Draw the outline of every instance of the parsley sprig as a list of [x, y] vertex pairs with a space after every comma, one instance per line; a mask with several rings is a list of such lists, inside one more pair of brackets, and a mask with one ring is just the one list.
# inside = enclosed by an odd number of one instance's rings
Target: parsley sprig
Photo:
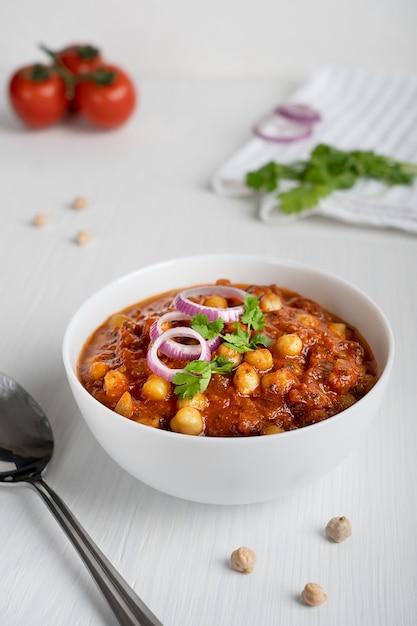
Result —
[[181, 399], [187, 398], [192, 399], [198, 393], [203, 393], [207, 388], [211, 378], [212, 373], [230, 373], [234, 366], [233, 362], [223, 356], [220, 355], [210, 361], [196, 360], [191, 361], [184, 367], [183, 371], [176, 374], [173, 380], [175, 386], [174, 393]]
[[[417, 164], [403, 163], [386, 156], [376, 154], [371, 151], [343, 151], [325, 144], [318, 144], [311, 153], [308, 160], [285, 165], [273, 162], [268, 163], [256, 171], [250, 172], [246, 175], [246, 184], [253, 189], [266, 192], [271, 192], [278, 189], [278, 197], [282, 211], [287, 214], [300, 212], [304, 209], [315, 207], [321, 199], [327, 196], [336, 190], [352, 188], [357, 182], [359, 178], [367, 178], [381, 181], [388, 186], [397, 185], [411, 185], [417, 175]], [[279, 191], [279, 185], [282, 180], [290, 180], [296, 183], [294, 187], [287, 191]]]
[[[222, 334], [224, 327], [224, 321], [220, 317], [210, 323], [206, 314], [196, 314], [190, 321], [190, 326], [207, 340], [211, 340], [219, 336], [224, 340], [224, 344], [240, 353], [254, 350], [260, 345], [267, 346], [270, 342], [269, 338], [257, 331], [262, 331], [265, 325], [265, 320], [259, 305], [259, 299], [247, 293], [244, 299], [245, 311], [241, 318], [241, 322], [234, 322], [236, 332]], [[176, 374], [172, 380], [175, 386], [174, 393], [181, 399], [187, 398], [191, 399], [198, 393], [203, 393], [207, 388], [213, 373], [230, 373], [235, 365], [232, 361], [223, 355], [219, 355], [210, 361], [196, 360], [191, 361], [184, 367], [183, 371]], [[245, 324], [243, 328], [241, 323]]]
[[223, 336], [224, 342], [227, 346], [241, 353], [256, 349], [258, 345], [268, 346], [270, 343], [270, 339], [264, 335], [258, 332], [253, 333], [252, 330], [257, 331], [263, 330], [265, 326], [265, 319], [259, 305], [259, 299], [248, 294], [244, 298], [245, 310], [240, 321], [247, 326], [244, 329], [239, 322], [235, 322], [236, 333], [227, 333]]
[[[252, 330], [257, 331], [263, 330], [265, 324], [265, 320], [262, 312], [259, 306], [259, 300], [254, 296], [247, 294], [244, 299], [245, 311], [241, 318], [241, 322], [234, 322], [235, 332], [222, 334], [224, 323], [222, 319], [218, 318], [213, 322], [209, 322], [206, 314], [198, 314], [190, 320], [190, 326], [202, 335], [207, 341], [219, 336], [224, 340], [225, 345], [241, 353], [256, 349], [258, 345], [268, 346], [270, 342], [269, 338], [258, 332], [253, 333]], [[246, 324], [246, 328], [242, 327], [241, 323]]]

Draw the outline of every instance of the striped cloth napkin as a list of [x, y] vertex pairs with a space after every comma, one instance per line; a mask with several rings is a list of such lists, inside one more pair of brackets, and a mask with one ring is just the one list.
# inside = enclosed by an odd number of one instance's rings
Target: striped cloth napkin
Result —
[[[216, 173], [212, 182], [216, 194], [232, 197], [247, 196], [255, 193], [244, 184], [246, 173], [256, 169], [270, 161], [289, 163], [307, 158], [313, 148], [320, 142], [345, 150], [369, 150], [401, 161], [417, 163], [417, 75], [324, 67], [315, 72], [287, 101], [308, 105], [319, 111], [322, 117], [310, 137], [290, 143], [271, 143], [255, 136], [223, 165]], [[317, 214], [361, 225], [399, 228], [417, 234], [417, 181], [411, 186], [396, 186], [389, 188], [379, 182], [361, 180], [352, 190], [337, 191], [321, 201], [318, 206], [295, 215], [287, 215], [280, 211], [276, 192], [260, 196], [259, 213], [261, 219], [269, 224], [280, 225], [292, 220]]]

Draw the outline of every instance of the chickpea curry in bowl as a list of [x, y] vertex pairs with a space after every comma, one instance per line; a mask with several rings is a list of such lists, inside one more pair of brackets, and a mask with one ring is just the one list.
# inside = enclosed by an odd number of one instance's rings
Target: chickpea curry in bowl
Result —
[[150, 297], [111, 315], [85, 343], [78, 361], [78, 375], [82, 384], [100, 403], [130, 420], [156, 428], [191, 435], [211, 437], [239, 437], [267, 435], [291, 431], [326, 420], [354, 404], [370, 391], [377, 381], [377, 365], [370, 348], [357, 329], [310, 298], [274, 284], [233, 284], [230, 280], [220, 279], [212, 284], [173, 290]]
[[75, 311], [65, 331], [62, 352], [67, 379], [81, 414], [98, 443], [119, 466], [147, 485], [169, 495], [200, 503], [229, 505], [262, 502], [288, 494], [310, 484], [340, 463], [364, 438], [379, 410], [387, 410], [383, 401], [394, 359], [394, 335], [383, 312], [371, 298], [349, 283], [325, 271], [286, 259], [244, 253], [203, 255], [179, 258], [140, 268], [100, 288]]

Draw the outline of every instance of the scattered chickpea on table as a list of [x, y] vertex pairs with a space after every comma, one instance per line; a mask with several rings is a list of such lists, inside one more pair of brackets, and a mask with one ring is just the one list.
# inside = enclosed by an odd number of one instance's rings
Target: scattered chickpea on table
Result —
[[[49, 219], [47, 213], [39, 213], [34, 216], [32, 222], [33, 226], [39, 228], [43, 228], [49, 224]], [[81, 246], [85, 245], [90, 242], [92, 238], [90, 232], [86, 230], [81, 230], [76, 234], [74, 239], [77, 244]], [[82, 196], [78, 196], [74, 198], [71, 204], [71, 207], [76, 210], [85, 209], [88, 205], [86, 198]]]
[[327, 536], [335, 542], [339, 543], [347, 539], [352, 533], [352, 528], [350, 520], [344, 516], [338, 517], [333, 517], [328, 523], [325, 530]]
[[33, 220], [33, 225], [41, 228], [46, 226], [49, 222], [48, 215], [44, 213], [40, 213], [36, 215], [35, 216]]
[[302, 598], [305, 603], [310, 606], [319, 606], [327, 600], [327, 596], [322, 587], [318, 584], [313, 582], [308, 582], [305, 586], [302, 592]]
[[79, 210], [83, 209], [87, 207], [87, 201], [85, 197], [81, 196], [76, 196], [78, 197], [75, 197], [72, 203], [72, 208], [76, 209], [74, 210]]
[[75, 238], [76, 243], [81, 246], [90, 243], [91, 239], [92, 239], [90, 231], [82, 230], [77, 233], [77, 234]]
[[237, 549], [233, 551], [230, 558], [231, 566], [234, 570], [244, 573], [249, 573], [253, 571], [256, 561], [256, 556], [254, 551], [250, 548], [242, 546]]

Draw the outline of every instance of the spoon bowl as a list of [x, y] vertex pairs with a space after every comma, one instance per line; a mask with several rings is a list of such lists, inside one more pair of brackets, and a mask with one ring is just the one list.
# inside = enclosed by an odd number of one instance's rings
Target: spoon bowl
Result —
[[162, 626], [161, 623], [128, 585], [91, 539], [62, 500], [43, 480], [42, 475], [53, 454], [54, 446], [53, 432], [47, 416], [29, 393], [15, 381], [5, 374], [0, 373], [0, 482], [9, 484], [25, 482], [37, 491], [61, 526], [83, 560], [108, 602], [119, 622], [123, 626]]
[[54, 440], [51, 426], [43, 411], [33, 398], [18, 384], [12, 379], [0, 373], [0, 481], [6, 483], [24, 482], [33, 477], [39, 476], [45, 468], [52, 456], [54, 448]]

